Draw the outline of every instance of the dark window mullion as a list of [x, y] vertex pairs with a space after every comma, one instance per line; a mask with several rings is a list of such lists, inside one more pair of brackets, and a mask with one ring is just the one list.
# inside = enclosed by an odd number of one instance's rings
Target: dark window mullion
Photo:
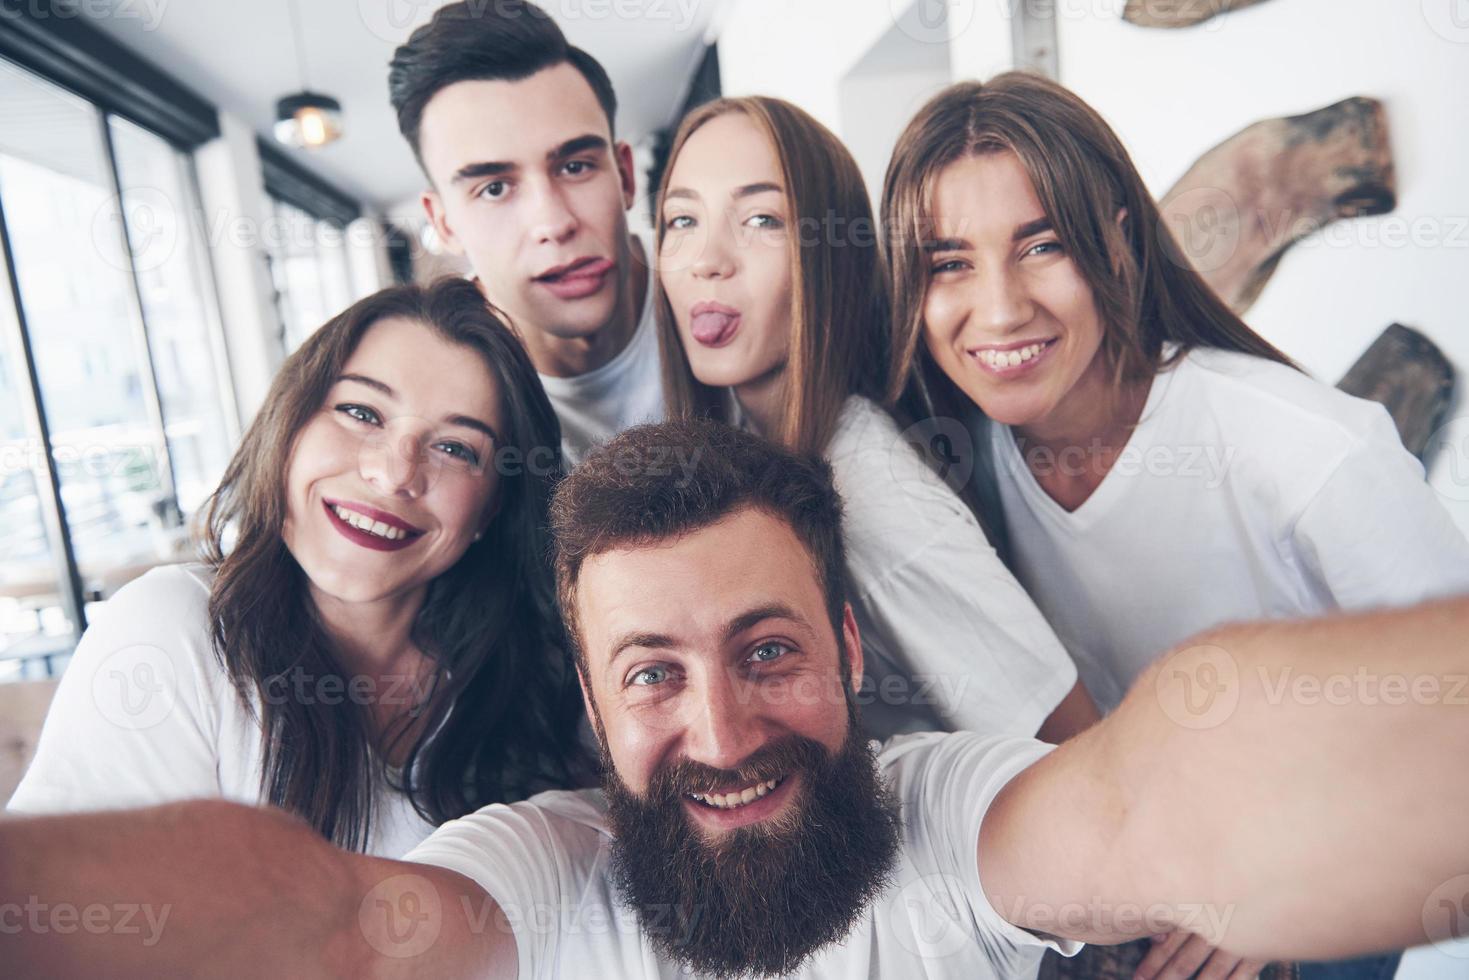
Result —
[[132, 241], [108, 114], [99, 110], [98, 114], [113, 195], [118, 209], [122, 254], [127, 260], [129, 289], [132, 300], [132, 324], [135, 350], [141, 359], [145, 383], [142, 387], [142, 394], [148, 418], [155, 430], [158, 465], [156, 469], [169, 510], [168, 515], [158, 514], [168, 524], [176, 525], [182, 514], [176, 491], [176, 476], [174, 472], [159, 388], [147, 328], [146, 312], [142, 297], [141, 285], [133, 258]]

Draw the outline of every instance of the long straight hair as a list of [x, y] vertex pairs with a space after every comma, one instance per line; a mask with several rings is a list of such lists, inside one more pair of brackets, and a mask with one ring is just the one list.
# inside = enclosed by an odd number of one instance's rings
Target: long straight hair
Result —
[[[661, 257], [665, 230], [663, 216], [669, 177], [687, 140], [713, 118], [742, 112], [770, 139], [779, 163], [787, 210], [791, 217], [789, 262], [792, 287], [791, 328], [784, 410], [777, 430], [766, 435], [783, 446], [798, 451], [822, 453], [834, 429], [844, 401], [854, 393], [884, 402], [889, 361], [888, 297], [881, 269], [877, 227], [859, 168], [841, 141], [808, 113], [781, 99], [760, 96], [718, 99], [700, 106], [683, 119], [673, 141], [658, 198], [657, 251]], [[666, 294], [657, 276], [653, 277], [667, 409], [670, 418], [709, 417], [730, 422], [730, 393], [701, 383], [694, 377]]]
[[[887, 383], [890, 394], [903, 389], [917, 370], [937, 409], [964, 397], [931, 361], [922, 342], [924, 301], [931, 274], [924, 247], [936, 235], [931, 203], [938, 175], [950, 164], [969, 156], [1010, 151], [1019, 159], [1056, 234], [1092, 292], [1104, 328], [1100, 352], [1111, 372], [1113, 392], [1146, 380], [1196, 346], [1242, 352], [1293, 366], [1286, 356], [1252, 330], [1213, 292], [1191, 265], [1169, 231], [1121, 141], [1097, 112], [1063, 86], [1035, 74], [1008, 71], [987, 82], [967, 81], [950, 86], [923, 106], [901, 135], [886, 173], [881, 208], [892, 293], [893, 354]], [[1164, 356], [1168, 342], [1178, 345], [1173, 354]]]
[[[397, 286], [369, 296], [328, 321], [287, 358], [198, 524], [205, 558], [216, 570], [209, 605], [212, 644], [246, 706], [259, 712], [264, 749], [262, 788], [268, 802], [300, 815], [331, 842], [358, 850], [369, 843], [378, 788], [389, 778], [385, 750], [372, 737], [367, 708], [347, 698], [307, 700], [278, 694], [296, 676], [344, 679], [342, 666], [308, 591], [306, 576], [285, 545], [286, 473], [297, 436], [324, 401], [367, 329], [388, 317], [418, 321], [482, 361], [497, 381], [506, 421], [494, 459], [547, 459], [551, 465], [502, 467], [494, 521], [456, 563], [432, 581], [411, 629], [412, 640], [433, 662], [424, 702], [410, 707], [425, 719], [393, 786], [405, 792], [422, 818], [437, 824], [492, 802], [509, 801], [546, 787], [569, 784], [580, 770], [575, 735], [580, 706], [555, 605], [546, 533], [548, 500], [561, 471], [558, 422], [522, 347], [469, 281], [448, 278], [428, 287]], [[388, 733], [390, 746], [407, 728]]]

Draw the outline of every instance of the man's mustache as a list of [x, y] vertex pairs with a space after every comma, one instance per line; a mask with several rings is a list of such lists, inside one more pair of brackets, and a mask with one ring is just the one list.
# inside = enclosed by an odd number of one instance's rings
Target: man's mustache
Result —
[[713, 767], [685, 757], [673, 761], [654, 771], [646, 798], [648, 803], [673, 803], [686, 795], [725, 792], [797, 773], [814, 771], [829, 763], [831, 754], [821, 743], [806, 737], [792, 734], [779, 737], [754, 752], [736, 768]]

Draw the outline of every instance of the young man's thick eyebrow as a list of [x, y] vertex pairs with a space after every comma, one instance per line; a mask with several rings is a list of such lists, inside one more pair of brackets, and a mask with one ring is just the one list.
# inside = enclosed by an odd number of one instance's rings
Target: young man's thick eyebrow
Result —
[[518, 168], [515, 164], [507, 162], [477, 162], [464, 165], [455, 172], [450, 182], [456, 184], [464, 181], [493, 176], [501, 176], [515, 172]]
[[587, 151], [602, 151], [608, 149], [609, 145], [605, 138], [594, 134], [587, 134], [567, 140], [547, 153], [547, 161], [554, 161]]

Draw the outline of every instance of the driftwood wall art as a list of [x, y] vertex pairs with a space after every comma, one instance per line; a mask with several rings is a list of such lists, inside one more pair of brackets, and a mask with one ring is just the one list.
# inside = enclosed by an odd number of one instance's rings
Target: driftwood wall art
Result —
[[1446, 420], [1456, 379], [1453, 367], [1437, 346], [1419, 331], [1394, 323], [1384, 331], [1338, 383], [1339, 388], [1351, 394], [1383, 403], [1393, 418], [1405, 447], [1421, 460], [1433, 434]]
[[1387, 213], [1395, 207], [1395, 179], [1385, 111], [1380, 101], [1356, 96], [1307, 114], [1257, 122], [1204, 154], [1159, 203], [1164, 220], [1182, 254], [1178, 260], [1190, 262], [1237, 313], [1246, 310], [1258, 296], [1291, 244], [1340, 218]]
[[1192, 26], [1210, 19], [1220, 14], [1255, 5], [1264, 0], [1128, 0], [1123, 12], [1123, 19], [1138, 26], [1160, 28], [1179, 28]]

